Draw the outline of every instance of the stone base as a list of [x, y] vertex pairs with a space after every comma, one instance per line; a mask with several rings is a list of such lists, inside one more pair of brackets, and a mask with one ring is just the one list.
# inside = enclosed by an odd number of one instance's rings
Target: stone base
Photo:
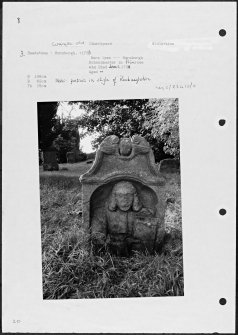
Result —
[[107, 251], [110, 253], [118, 256], [127, 257], [131, 256], [135, 252], [141, 252], [147, 254], [151, 254], [160, 250], [162, 245], [164, 241], [164, 228], [158, 230], [158, 235], [156, 241], [151, 239], [150, 240], [136, 239], [130, 236], [126, 237], [120, 236], [115, 236], [117, 235], [107, 237], [107, 241], [104, 239], [95, 239], [95, 235], [92, 241], [94, 246], [94, 250], [96, 253], [100, 250], [101, 251]]
[[96, 255], [99, 251], [106, 251], [106, 250], [110, 253], [117, 256], [123, 257], [127, 257], [132, 256], [134, 252], [141, 252], [147, 254], [147, 253], [151, 254], [157, 251], [158, 247], [154, 247], [153, 243], [151, 243], [151, 241], [138, 242], [140, 241], [134, 242], [125, 242], [119, 241], [121, 242], [111, 242], [106, 245], [98, 244], [94, 244]]
[[47, 151], [43, 152], [43, 170], [46, 171], [57, 171], [59, 170], [59, 166], [57, 160], [57, 155], [56, 151], [52, 149], [51, 151]]

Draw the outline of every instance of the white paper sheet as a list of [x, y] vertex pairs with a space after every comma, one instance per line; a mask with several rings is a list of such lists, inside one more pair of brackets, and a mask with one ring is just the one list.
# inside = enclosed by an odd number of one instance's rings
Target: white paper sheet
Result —
[[[235, 135], [235, 80], [236, 4], [231, 2], [137, 2], [84, 2], [20, 3], [4, 3], [3, 10], [3, 263], [3, 332], [102, 332], [165, 333], [208, 332], [231, 333], [235, 331]], [[179, 98], [180, 110], [180, 123], [184, 275], [185, 293], [183, 297], [171, 297], [48, 301], [42, 299], [41, 251], [37, 117], [37, 101], [71, 101], [93, 99], [119, 99], [162, 98]], [[126, 56], [130, 61], [137, 60], [140, 64], [131, 64], [131, 68], [118, 68], [107, 70], [89, 67], [89, 61], [109, 61], [105, 57], [114, 57], [115, 65], [126, 66]], [[219, 214], [220, 207], [228, 211], [224, 217]], [[226, 119], [226, 124], [222, 127], [218, 124], [219, 119]], [[219, 298], [227, 299], [226, 305], [219, 305]], [[218, 35], [221, 28], [226, 30], [226, 36]]]

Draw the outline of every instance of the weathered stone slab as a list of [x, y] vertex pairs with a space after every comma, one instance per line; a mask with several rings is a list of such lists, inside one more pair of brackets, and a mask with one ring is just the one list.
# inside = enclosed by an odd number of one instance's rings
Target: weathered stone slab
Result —
[[57, 171], [59, 170], [59, 166], [57, 160], [57, 156], [56, 151], [47, 151], [43, 152], [43, 170], [46, 171]]
[[161, 161], [160, 162], [159, 167], [159, 171], [162, 173], [170, 173], [179, 172], [180, 170], [180, 164], [179, 160], [173, 159], [165, 159]]
[[75, 163], [76, 162], [75, 157], [75, 153], [73, 152], [68, 152], [66, 153], [67, 163]]
[[87, 157], [86, 153], [84, 153], [80, 151], [76, 151], [76, 162], [79, 162], [84, 161], [88, 158]]
[[71, 151], [66, 153], [67, 163], [74, 163], [86, 160], [87, 155], [79, 150], [75, 148]]
[[106, 245], [111, 251], [123, 256], [127, 256], [134, 250], [140, 250], [152, 252], [158, 248], [163, 240], [164, 228], [164, 216], [166, 204], [164, 193], [165, 180], [163, 176], [159, 173], [154, 161], [154, 155], [147, 141], [139, 135], [135, 135], [131, 138], [120, 138], [113, 135], [106, 138], [101, 144], [97, 152], [93, 165], [89, 171], [81, 176], [83, 199], [83, 225], [86, 230], [91, 233], [95, 243], [102, 246]]

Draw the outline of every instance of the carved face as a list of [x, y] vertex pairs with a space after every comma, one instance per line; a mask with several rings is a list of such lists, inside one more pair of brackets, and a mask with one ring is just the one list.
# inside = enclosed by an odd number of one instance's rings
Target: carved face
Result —
[[134, 197], [134, 193], [130, 189], [126, 188], [124, 190], [122, 189], [119, 190], [115, 193], [116, 201], [118, 208], [122, 211], [127, 211], [131, 208], [133, 201]]
[[137, 194], [136, 189], [130, 182], [126, 181], [121, 181], [116, 184], [113, 188], [111, 196], [109, 202], [108, 207], [110, 211], [114, 211], [118, 208], [122, 211], [126, 212], [127, 211], [131, 208], [132, 208], [132, 210], [136, 212], [140, 210], [142, 206], [141, 202], [140, 202]]
[[128, 156], [130, 155], [132, 150], [132, 146], [131, 142], [129, 138], [122, 138], [120, 142], [120, 154], [123, 156]]

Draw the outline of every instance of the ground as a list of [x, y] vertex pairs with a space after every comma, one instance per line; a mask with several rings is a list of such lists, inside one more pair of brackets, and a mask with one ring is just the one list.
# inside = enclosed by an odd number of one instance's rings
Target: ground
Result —
[[104, 298], [123, 297], [146, 297], [183, 295], [182, 230], [181, 210], [180, 177], [179, 173], [165, 174], [166, 181], [166, 196], [168, 200], [165, 221], [166, 234], [163, 251], [154, 255], [135, 253], [131, 258], [117, 257], [105, 252], [99, 255], [94, 255], [88, 248], [88, 237], [80, 229], [82, 209], [81, 204], [81, 186], [79, 180], [79, 176], [88, 170], [93, 165], [86, 162], [71, 164], [60, 164], [59, 171], [47, 172], [40, 169], [41, 215], [42, 241], [43, 287], [43, 293], [44, 299]]

